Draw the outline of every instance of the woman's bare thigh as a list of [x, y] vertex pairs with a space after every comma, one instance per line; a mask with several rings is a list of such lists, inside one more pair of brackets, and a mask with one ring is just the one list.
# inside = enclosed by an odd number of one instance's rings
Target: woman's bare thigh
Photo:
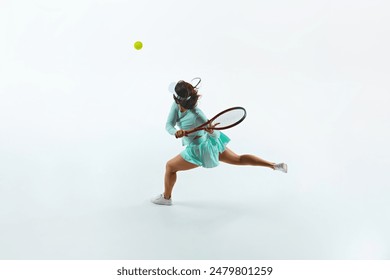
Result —
[[236, 164], [240, 163], [240, 156], [236, 154], [231, 150], [228, 148], [226, 148], [224, 152], [222, 152], [219, 156], [219, 160], [226, 163], [231, 164]]
[[172, 172], [182, 171], [192, 169], [198, 167], [198, 165], [185, 161], [181, 155], [178, 155], [176, 156], [167, 162], [167, 169]]

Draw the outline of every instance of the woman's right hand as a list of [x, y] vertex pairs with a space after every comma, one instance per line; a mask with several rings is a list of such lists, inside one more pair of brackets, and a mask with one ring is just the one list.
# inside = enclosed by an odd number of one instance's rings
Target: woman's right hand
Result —
[[221, 123], [218, 123], [214, 124], [210, 123], [205, 129], [205, 131], [211, 134], [213, 134], [214, 130], [215, 127]]
[[185, 130], [178, 130], [177, 132], [176, 130], [175, 136], [176, 138], [180, 138], [184, 136], [185, 136]]

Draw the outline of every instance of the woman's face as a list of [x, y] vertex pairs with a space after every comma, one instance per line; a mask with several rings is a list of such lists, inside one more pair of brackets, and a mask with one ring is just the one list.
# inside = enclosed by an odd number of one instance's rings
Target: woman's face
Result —
[[178, 105], [181, 112], [185, 112], [187, 110], [179, 104]]

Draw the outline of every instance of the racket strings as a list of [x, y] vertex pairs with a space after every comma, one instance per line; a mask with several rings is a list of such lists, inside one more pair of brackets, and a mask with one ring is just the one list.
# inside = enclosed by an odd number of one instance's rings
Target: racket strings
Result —
[[213, 125], [217, 125], [214, 127], [217, 129], [223, 129], [223, 128], [232, 126], [239, 123], [240, 122], [245, 118], [246, 114], [245, 110], [243, 109], [233, 109], [222, 114], [215, 119], [212, 123]]

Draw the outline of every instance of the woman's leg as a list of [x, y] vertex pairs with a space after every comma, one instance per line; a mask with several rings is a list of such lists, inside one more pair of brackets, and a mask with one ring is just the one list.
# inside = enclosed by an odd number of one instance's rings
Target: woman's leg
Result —
[[164, 188], [165, 186], [164, 197], [167, 199], [171, 198], [172, 190], [176, 181], [177, 176], [176, 172], [192, 169], [198, 167], [198, 165], [193, 164], [184, 160], [180, 155], [178, 155], [173, 158], [167, 162], [166, 167], [166, 169], [164, 181]]
[[226, 163], [230, 164], [239, 165], [246, 165], [261, 166], [268, 167], [272, 169], [275, 169], [275, 163], [269, 162], [258, 157], [253, 155], [246, 154], [242, 155], [238, 155], [228, 148], [226, 148], [226, 150], [219, 155], [219, 160]]

